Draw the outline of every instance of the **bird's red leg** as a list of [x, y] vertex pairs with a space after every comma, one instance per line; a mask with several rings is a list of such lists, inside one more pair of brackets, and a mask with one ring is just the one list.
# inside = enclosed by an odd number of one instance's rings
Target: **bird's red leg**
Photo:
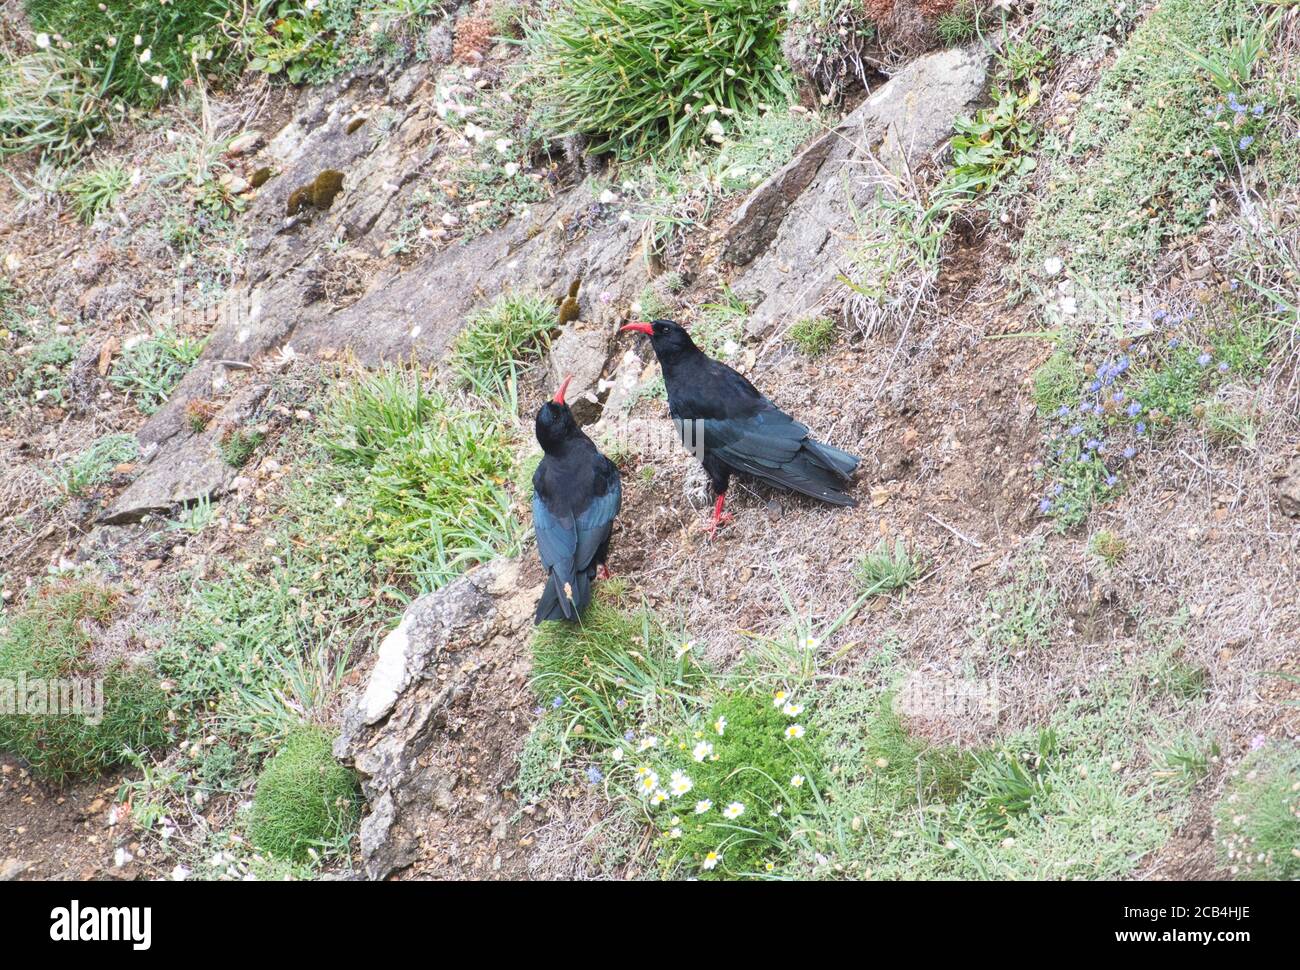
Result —
[[612, 578], [612, 574], [606, 564], [602, 563], [599, 567], [599, 575], [601, 579], [608, 580]]
[[723, 525], [732, 522], [733, 518], [730, 514], [723, 512], [725, 501], [725, 494], [720, 494], [717, 499], [715, 505], [712, 518], [706, 529], [711, 539], [716, 537], [717, 529]]

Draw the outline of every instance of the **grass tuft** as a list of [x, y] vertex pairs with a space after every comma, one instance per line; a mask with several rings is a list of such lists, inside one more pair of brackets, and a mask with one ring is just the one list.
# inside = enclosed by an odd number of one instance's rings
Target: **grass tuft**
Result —
[[548, 350], [550, 334], [558, 328], [555, 303], [540, 294], [520, 291], [502, 296], [485, 309], [473, 315], [454, 341], [451, 352], [451, 365], [454, 372], [481, 394], [502, 396], [503, 390], [524, 364], [539, 359]]
[[1233, 874], [1241, 878], [1292, 881], [1300, 878], [1300, 754], [1292, 741], [1270, 744], [1252, 755], [1234, 772], [1226, 792], [1216, 808], [1216, 838], [1222, 858]]

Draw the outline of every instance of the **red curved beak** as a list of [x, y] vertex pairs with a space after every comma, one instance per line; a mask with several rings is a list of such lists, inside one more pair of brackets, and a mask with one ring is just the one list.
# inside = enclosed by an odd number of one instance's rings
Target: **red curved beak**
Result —
[[619, 331], [620, 333], [631, 331], [637, 332], [652, 336], [653, 334], [653, 328], [651, 323], [643, 321], [635, 321], [622, 326]]
[[556, 404], [566, 405], [565, 396], [568, 387], [572, 379], [572, 375], [568, 375], [563, 380], [553, 400]]

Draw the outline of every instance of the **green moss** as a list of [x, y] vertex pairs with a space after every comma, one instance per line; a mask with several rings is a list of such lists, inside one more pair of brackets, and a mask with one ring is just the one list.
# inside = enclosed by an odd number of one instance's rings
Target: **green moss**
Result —
[[[105, 666], [90, 659], [91, 626], [108, 622], [115, 612], [115, 598], [108, 590], [88, 584], [56, 584], [37, 591], [17, 615], [0, 626], [0, 720], [0, 748], [28, 762], [34, 774], [57, 784], [122, 765], [132, 751], [137, 753], [165, 744], [167, 700], [151, 670], [117, 661]], [[84, 688], [82, 711], [52, 710], [43, 701], [39, 713], [32, 705], [37, 701], [31, 693], [40, 681], [46, 687], [54, 679], [79, 682]], [[94, 710], [95, 682], [102, 681], [102, 716]], [[25, 700], [17, 696], [18, 684], [26, 683], [30, 692]]]
[[288, 198], [286, 206], [286, 215], [292, 216], [310, 207], [323, 211], [331, 207], [335, 198], [343, 188], [344, 173], [337, 170], [323, 170], [312, 181], [292, 191]]
[[249, 832], [255, 848], [276, 857], [300, 861], [309, 857], [309, 849], [321, 852], [337, 851], [345, 846], [356, 825], [359, 814], [359, 792], [355, 775], [332, 758], [330, 735], [320, 728], [306, 727], [288, 736], [276, 754], [267, 762], [258, 780], [250, 817]]

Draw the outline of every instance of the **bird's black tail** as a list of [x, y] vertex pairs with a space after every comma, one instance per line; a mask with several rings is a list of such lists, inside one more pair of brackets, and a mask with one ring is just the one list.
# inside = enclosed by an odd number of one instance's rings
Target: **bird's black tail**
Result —
[[592, 596], [591, 587], [593, 573], [586, 571], [579, 572], [568, 585], [572, 595], [566, 595], [564, 587], [567, 583], [552, 570], [537, 606], [534, 622], [538, 624], [546, 620], [577, 621], [590, 602]]
[[776, 469], [769, 468], [755, 469], [763, 479], [808, 496], [836, 506], [854, 506], [858, 503], [844, 491], [860, 462], [859, 458], [841, 450], [809, 438], [793, 458]]

